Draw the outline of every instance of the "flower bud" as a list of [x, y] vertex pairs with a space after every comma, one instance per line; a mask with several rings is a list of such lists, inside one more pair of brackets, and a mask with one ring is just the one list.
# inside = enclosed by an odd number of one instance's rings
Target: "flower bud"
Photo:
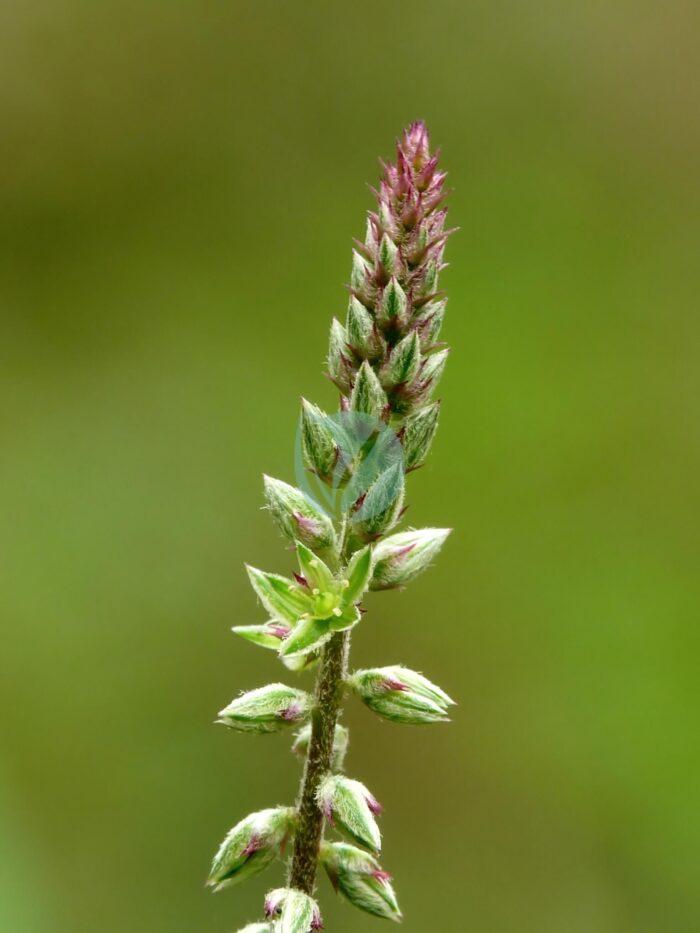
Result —
[[349, 344], [359, 357], [369, 360], [375, 360], [383, 355], [387, 345], [379, 333], [373, 318], [364, 306], [355, 296], [351, 296], [348, 311], [346, 324], [347, 340]]
[[348, 683], [366, 705], [377, 714], [393, 722], [417, 725], [448, 721], [447, 710], [454, 702], [447, 694], [422, 675], [399, 665], [380, 668], [359, 670], [349, 678]]
[[339, 774], [329, 774], [320, 783], [317, 792], [317, 802], [326, 819], [343, 835], [359, 845], [373, 852], [378, 852], [381, 847], [381, 837], [374, 815], [380, 813], [382, 808], [363, 784]]
[[392, 278], [383, 290], [382, 296], [377, 308], [377, 319], [381, 326], [389, 329], [400, 330], [405, 326], [408, 312], [408, 303], [406, 294], [396, 278]]
[[418, 530], [411, 530], [393, 535], [379, 542], [374, 549], [374, 568], [370, 589], [375, 590], [389, 589], [405, 585], [411, 581], [429, 566], [433, 558], [439, 552], [451, 529], [442, 529], [429, 528]]
[[328, 374], [331, 380], [343, 394], [348, 394], [351, 390], [354, 377], [354, 368], [349, 358], [349, 352], [347, 348], [347, 335], [341, 323], [335, 317], [332, 322], [329, 342], [328, 365]]
[[354, 532], [362, 541], [372, 541], [394, 527], [402, 513], [404, 498], [404, 475], [402, 463], [396, 463], [382, 472], [361, 498], [355, 512], [351, 517], [351, 524]]
[[398, 922], [402, 917], [390, 879], [373, 856], [351, 844], [340, 842], [322, 842], [320, 858], [334, 888], [347, 900], [356, 907], [378, 917]]
[[381, 269], [377, 271], [379, 278], [385, 282], [400, 271], [400, 259], [397, 246], [386, 233], [380, 243], [378, 253], [378, 258]]
[[395, 346], [381, 372], [381, 382], [384, 387], [389, 388], [411, 383], [418, 373], [421, 361], [420, 344], [419, 338], [416, 332], [412, 331]]
[[367, 280], [371, 272], [369, 264], [357, 250], [353, 250], [352, 259], [352, 265], [350, 281], [351, 290], [362, 290], [366, 286]]
[[[333, 743], [332, 768], [335, 773], [342, 770], [349, 742], [349, 734], [348, 729], [339, 724], [336, 724]], [[307, 724], [296, 734], [292, 749], [293, 753], [302, 758], [305, 759], [307, 755], [311, 739], [312, 728], [311, 724]]]
[[404, 454], [404, 464], [406, 472], [416, 469], [424, 463], [437, 430], [440, 407], [440, 402], [435, 402], [417, 410], [406, 418], [400, 435], [402, 442]]
[[313, 705], [313, 698], [306, 692], [289, 687], [283, 684], [275, 683], [243, 693], [218, 713], [218, 722], [238, 731], [264, 733], [279, 731], [286, 726], [304, 721], [310, 715]]
[[321, 508], [300, 490], [282, 481], [265, 476], [264, 482], [267, 505], [274, 519], [285, 535], [293, 541], [300, 540], [310, 547], [321, 550], [334, 547], [336, 542], [332, 520]]
[[268, 923], [253, 923], [247, 925], [242, 929], [237, 932], [239, 933], [274, 933], [273, 926]]
[[305, 465], [324, 481], [329, 481], [332, 477], [338, 454], [333, 434], [329, 427], [329, 417], [317, 406], [302, 398], [301, 423], [301, 430], [303, 453]]
[[418, 332], [421, 343], [421, 349], [425, 351], [433, 347], [437, 342], [441, 329], [444, 318], [446, 301], [438, 301], [430, 302], [423, 307], [420, 312], [414, 319], [411, 326]]
[[350, 399], [350, 407], [352, 411], [359, 412], [377, 419], [382, 417], [388, 404], [388, 399], [375, 373], [366, 360], [360, 368], [354, 384]]
[[267, 918], [274, 921], [273, 930], [277, 933], [308, 933], [313, 930], [321, 929], [323, 925], [320, 912], [317, 904], [312, 898], [303, 892], [292, 888], [279, 888], [268, 893], [265, 900], [265, 914]]
[[284, 843], [293, 828], [296, 814], [294, 808], [276, 807], [253, 813], [242, 820], [229, 831], [214, 858], [207, 885], [217, 891], [237, 883], [260, 872], [279, 855]]
[[414, 405], [428, 398], [441, 379], [449, 354], [448, 348], [424, 357], [423, 364], [411, 385], [406, 387], [404, 394]]

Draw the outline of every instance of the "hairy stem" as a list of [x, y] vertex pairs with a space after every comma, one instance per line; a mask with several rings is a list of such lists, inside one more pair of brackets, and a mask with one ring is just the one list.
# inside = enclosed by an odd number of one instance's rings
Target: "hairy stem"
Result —
[[289, 876], [289, 886], [311, 895], [314, 889], [319, 850], [323, 828], [323, 816], [316, 801], [316, 793], [321, 778], [331, 769], [335, 731], [340, 709], [344, 680], [347, 675], [347, 668], [350, 639], [349, 631], [334, 634], [324, 649], [315, 690], [316, 704], [312, 719], [312, 734], [302, 779], [298, 804], [298, 823]]

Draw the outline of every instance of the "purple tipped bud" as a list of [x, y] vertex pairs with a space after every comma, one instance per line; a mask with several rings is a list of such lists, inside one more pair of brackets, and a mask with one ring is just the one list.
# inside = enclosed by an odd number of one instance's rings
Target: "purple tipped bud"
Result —
[[447, 721], [447, 709], [454, 703], [447, 694], [422, 675], [407, 668], [398, 665], [389, 667], [356, 671], [349, 680], [350, 685], [364, 703], [380, 716], [394, 722], [417, 725]]
[[308, 718], [313, 707], [313, 698], [303, 691], [288, 687], [283, 684], [271, 684], [243, 694], [234, 699], [230, 704], [219, 712], [217, 721], [238, 731], [263, 733], [276, 732], [288, 725], [301, 722]]
[[323, 842], [320, 854], [322, 863], [334, 888], [350, 903], [356, 907], [372, 915], [397, 922], [401, 920], [401, 914], [391, 882], [391, 876], [382, 869], [375, 857], [351, 844], [340, 842]]
[[309, 896], [303, 892], [292, 888], [279, 888], [268, 893], [265, 899], [265, 915], [269, 920], [273, 920], [275, 933], [307, 933], [311, 930], [322, 929], [323, 924], [319, 908], [315, 901]]
[[296, 815], [293, 808], [277, 807], [253, 813], [241, 821], [230, 830], [220, 847], [214, 859], [207, 884], [216, 891], [237, 883], [262, 871], [279, 855], [287, 838], [292, 831], [295, 823]]
[[378, 543], [374, 550], [375, 563], [370, 588], [376, 590], [393, 588], [406, 585], [427, 568], [438, 553], [450, 533], [450, 529], [429, 529], [413, 530], [393, 535]]
[[317, 793], [317, 801], [320, 809], [330, 824], [351, 841], [373, 852], [378, 852], [381, 846], [381, 839], [378, 827], [374, 817], [381, 812], [381, 806], [364, 785], [343, 775], [329, 775], [321, 781]]

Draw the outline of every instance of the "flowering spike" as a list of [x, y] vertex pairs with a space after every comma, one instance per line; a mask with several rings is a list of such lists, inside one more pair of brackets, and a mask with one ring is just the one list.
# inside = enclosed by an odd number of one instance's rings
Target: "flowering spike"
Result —
[[235, 884], [264, 870], [280, 853], [282, 846], [294, 827], [296, 815], [294, 808], [276, 807], [251, 814], [242, 820], [229, 831], [214, 858], [209, 878], [207, 884], [216, 891]]
[[321, 860], [334, 888], [350, 903], [364, 911], [378, 917], [398, 922], [402, 917], [391, 882], [390, 876], [384, 872], [376, 859], [368, 853], [350, 844], [342, 842], [323, 842], [321, 848]]
[[447, 708], [455, 703], [448, 695], [422, 675], [400, 665], [356, 671], [349, 679], [350, 686], [367, 706], [377, 714], [393, 722], [417, 725], [448, 721]]
[[275, 683], [243, 693], [218, 713], [218, 722], [236, 731], [264, 733], [276, 732], [295, 723], [303, 722], [310, 714], [313, 707], [313, 698], [303, 691], [288, 687], [283, 684]]
[[[425, 569], [443, 544], [449, 530], [432, 528], [389, 535], [405, 512], [405, 475], [424, 463], [437, 429], [439, 403], [430, 401], [446, 364], [448, 348], [439, 341], [446, 306], [439, 283], [448, 236], [445, 177], [422, 120], [408, 126], [397, 142], [396, 160], [382, 164], [382, 177], [373, 192], [378, 203], [368, 214], [364, 242], [354, 240], [346, 325], [332, 320], [326, 373], [339, 392], [339, 413], [330, 417], [314, 404], [302, 399], [299, 429], [303, 464], [326, 487], [319, 501], [281, 481], [265, 477], [266, 505], [287, 539], [295, 545], [300, 568], [294, 579], [249, 568], [251, 582], [270, 619], [262, 625], [234, 626], [234, 632], [254, 644], [277, 649], [283, 666], [296, 672], [319, 666], [314, 696], [276, 683], [238, 697], [221, 712], [220, 721], [240, 731], [271, 732], [295, 722], [304, 725], [297, 733], [293, 749], [305, 758], [287, 886], [269, 893], [266, 903], [267, 922], [249, 925], [242, 933], [307, 933], [322, 926], [320, 914], [313, 898], [324, 816], [353, 843], [325, 843], [320, 853], [332, 881], [343, 897], [371, 914], [393, 920], [402, 918], [388, 877], [374, 857], [381, 841], [375, 817], [381, 808], [363, 785], [341, 774], [348, 733], [339, 724], [345, 685], [350, 685], [377, 714], [399, 722], [444, 721], [451, 699], [422, 675], [399, 666], [358, 671], [348, 678], [349, 630], [360, 622], [365, 592], [403, 586]], [[227, 850], [232, 878], [238, 879], [267, 861], [274, 847], [254, 836]], [[321, 505], [327, 501], [341, 510], [336, 522]], [[231, 882], [224, 875], [213, 884]]]
[[344, 836], [371, 852], [378, 852], [381, 847], [381, 836], [374, 816], [381, 811], [381, 807], [363, 784], [355, 780], [339, 775], [328, 774], [319, 785], [317, 793], [318, 806], [328, 821]]

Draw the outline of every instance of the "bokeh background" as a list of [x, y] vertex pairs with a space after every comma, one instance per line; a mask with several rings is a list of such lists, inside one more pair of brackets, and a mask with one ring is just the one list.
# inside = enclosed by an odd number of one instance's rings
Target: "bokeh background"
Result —
[[[425, 671], [461, 701], [451, 726], [422, 731], [384, 725], [352, 703], [346, 718], [354, 734], [348, 766], [386, 804], [384, 865], [395, 874], [408, 931], [515, 933], [689, 933], [700, 928], [699, 848], [698, 637], [700, 117], [697, 4], [462, 0], [419, 2], [27, 0], [4, 3], [0, 16], [1, 587], [0, 928], [25, 933], [229, 933], [258, 915], [263, 892], [282, 878], [280, 869], [215, 897], [202, 888], [211, 855], [227, 828], [250, 810], [293, 799], [299, 774], [286, 737], [239, 737], [211, 725], [215, 712], [237, 692], [279, 677], [274, 657], [234, 639], [228, 627], [264, 618], [242, 573], [243, 560], [283, 572], [290, 561], [260, 505], [260, 471], [292, 480], [298, 396], [334, 405], [322, 368], [330, 316], [343, 313], [352, 235], [362, 235], [379, 154], [388, 155], [403, 124], [424, 116], [452, 174], [452, 220], [463, 228], [450, 244], [448, 339], [455, 348], [441, 390], [445, 413], [430, 465], [411, 478], [410, 521], [457, 529], [435, 568], [404, 594], [376, 594], [353, 646], [357, 664], [403, 662]], [[324, 878], [319, 889], [329, 932], [359, 933], [379, 924], [335, 900]]]

